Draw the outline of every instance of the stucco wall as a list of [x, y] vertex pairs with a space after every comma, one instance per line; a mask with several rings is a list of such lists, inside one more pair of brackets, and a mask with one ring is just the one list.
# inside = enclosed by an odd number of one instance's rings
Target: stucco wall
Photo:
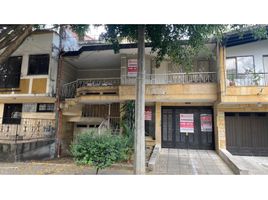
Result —
[[263, 59], [263, 55], [268, 55], [268, 40], [262, 40], [260, 41], [254, 42], [246, 44], [230, 47], [226, 48], [226, 57], [239, 56], [246, 56], [253, 55], [254, 57], [255, 66], [256, 72], [268, 72], [268, 65], [264, 66], [266, 67], [264, 69]]

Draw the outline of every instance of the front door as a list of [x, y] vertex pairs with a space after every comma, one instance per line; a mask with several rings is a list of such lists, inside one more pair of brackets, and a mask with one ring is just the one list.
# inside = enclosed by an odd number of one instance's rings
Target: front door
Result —
[[162, 147], [170, 148], [201, 149], [214, 149], [213, 126], [213, 116], [212, 109], [208, 107], [164, 107], [162, 110]]

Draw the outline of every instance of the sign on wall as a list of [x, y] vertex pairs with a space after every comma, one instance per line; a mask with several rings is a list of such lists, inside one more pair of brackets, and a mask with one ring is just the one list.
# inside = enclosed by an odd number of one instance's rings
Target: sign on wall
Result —
[[212, 115], [210, 114], [200, 114], [201, 127], [201, 131], [204, 132], [212, 132]]
[[137, 59], [128, 59], [128, 76], [131, 77], [135, 77], [137, 76], [138, 68], [138, 64]]
[[184, 133], [188, 132], [186, 133], [194, 133], [194, 114], [180, 114], [180, 132]]
[[150, 121], [152, 120], [152, 107], [147, 107], [149, 106], [145, 107], [145, 120]]

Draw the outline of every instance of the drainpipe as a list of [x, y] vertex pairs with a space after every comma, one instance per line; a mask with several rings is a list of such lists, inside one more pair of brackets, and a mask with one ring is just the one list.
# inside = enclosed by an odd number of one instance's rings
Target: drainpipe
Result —
[[60, 36], [59, 43], [59, 57], [57, 73], [56, 90], [56, 126], [57, 130], [56, 135], [56, 147], [57, 157], [59, 158], [61, 155], [61, 141], [60, 136], [62, 128], [62, 112], [60, 104], [61, 104], [61, 86], [62, 68], [62, 42], [63, 32], [64, 28], [63, 25], [60, 25], [59, 38]]

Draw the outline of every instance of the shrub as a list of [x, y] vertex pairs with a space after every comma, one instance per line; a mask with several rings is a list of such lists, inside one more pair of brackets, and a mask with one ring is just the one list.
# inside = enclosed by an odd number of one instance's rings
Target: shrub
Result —
[[75, 161], [80, 164], [87, 164], [92, 166], [96, 168], [96, 174], [98, 174], [99, 170], [106, 168], [112, 165], [113, 163], [128, 159], [127, 150], [127, 146], [128, 142], [126, 137], [112, 135], [108, 133], [103, 134], [99, 135], [93, 132], [88, 133], [83, 133], [78, 135], [74, 141], [71, 146], [71, 152], [74, 157]]

